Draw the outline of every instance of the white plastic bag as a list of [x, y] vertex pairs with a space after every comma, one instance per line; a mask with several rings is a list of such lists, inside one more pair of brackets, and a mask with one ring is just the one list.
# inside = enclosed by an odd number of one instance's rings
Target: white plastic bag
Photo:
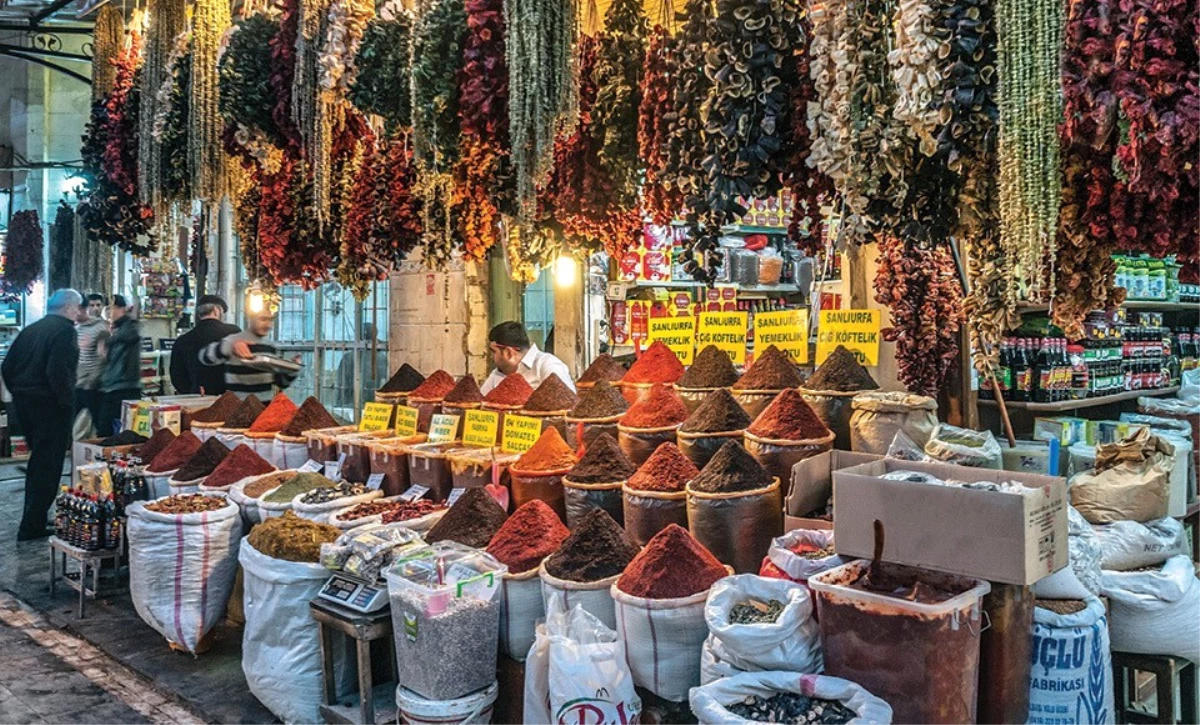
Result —
[[501, 581], [499, 643], [501, 653], [521, 662], [525, 658], [533, 644], [538, 620], [544, 618], [546, 612], [543, 601], [541, 580], [538, 575], [538, 569], [516, 574], [505, 573]]
[[615, 630], [616, 626], [615, 606], [610, 591], [612, 585], [619, 579], [619, 575], [592, 582], [579, 582], [560, 579], [548, 573], [543, 562], [538, 571], [541, 582], [541, 591], [546, 612], [553, 611], [557, 607], [565, 610], [578, 605], [601, 621], [605, 626]]
[[892, 708], [883, 700], [871, 694], [859, 685], [844, 679], [830, 676], [779, 671], [766, 671], [740, 674], [699, 687], [692, 688], [689, 695], [691, 709], [702, 725], [748, 725], [754, 722], [737, 716], [725, 707], [753, 696], [769, 698], [782, 692], [793, 692], [812, 698], [837, 701], [857, 715], [847, 722], [851, 725], [870, 724], [888, 725], [892, 720]]
[[1114, 722], [1113, 681], [1109, 637], [1104, 605], [1097, 597], [1090, 596], [1085, 599], [1087, 609], [1073, 614], [1057, 614], [1040, 606], [1035, 608], [1034, 621], [1033, 660], [1030, 673], [1029, 723], [1041, 725], [1104, 725]]
[[[710, 590], [705, 607], [705, 618], [709, 631], [704, 647], [701, 664], [701, 680], [703, 684], [743, 672], [776, 670], [803, 673], [820, 673], [823, 669], [819, 627], [813, 617], [814, 606], [808, 590], [803, 584], [753, 575], [736, 575], [719, 580]], [[774, 623], [737, 624], [730, 621], [730, 611], [736, 605], [750, 599], [766, 602], [774, 599], [783, 603], [783, 610]]]
[[1068, 537], [1069, 565], [1034, 583], [1033, 588], [1035, 596], [1045, 599], [1085, 599], [1099, 594], [1101, 585], [1101, 563], [1103, 555], [1100, 542], [1092, 526], [1072, 507], [1068, 505]]
[[1200, 663], [1200, 589], [1200, 581], [1188, 556], [1180, 555], [1169, 558], [1158, 571], [1123, 572], [1103, 571], [1101, 592], [1110, 599], [1111, 613], [1110, 629], [1113, 649], [1124, 652], [1176, 655]]
[[899, 460], [919, 462], [929, 462], [934, 460], [902, 430], [897, 430], [886, 452], [885, 457]]
[[1188, 553], [1188, 543], [1182, 523], [1174, 518], [1168, 517], [1143, 524], [1131, 521], [1122, 521], [1094, 527], [1094, 531], [1102, 551], [1101, 568], [1108, 570], [1125, 571], [1136, 568], [1161, 564], [1173, 556]]
[[157, 473], [146, 473], [145, 478], [148, 495], [151, 500], [171, 495], [171, 490], [170, 481], [176, 471], [172, 470], [167, 472]]
[[146, 623], [176, 645], [193, 653], [202, 638], [223, 618], [237, 571], [237, 553], [243, 529], [239, 508], [231, 502], [216, 511], [178, 515], [154, 512], [145, 508], [147, 502], [136, 502], [127, 509], [130, 567], [130, 592], [136, 611]]
[[322, 523], [328, 523], [332, 514], [347, 510], [359, 504], [383, 497], [383, 492], [379, 490], [370, 490], [363, 494], [343, 497], [320, 503], [305, 503], [301, 500], [310, 492], [299, 493], [291, 503], [291, 510], [299, 517]]
[[666, 700], [681, 702], [687, 698], [689, 689], [700, 684], [700, 658], [707, 629], [704, 619], [704, 608], [708, 591], [677, 599], [647, 599], [626, 594], [614, 583], [610, 591], [615, 604], [618, 633], [626, 644], [628, 661], [635, 684]]
[[759, 573], [763, 577], [783, 578], [781, 574], [793, 581], [804, 582], [810, 577], [846, 563], [841, 557], [835, 554], [819, 558], [807, 558], [793, 551], [807, 544], [819, 551], [833, 544], [833, 530], [815, 530], [795, 529], [773, 540]]
[[624, 644], [616, 633], [578, 605], [566, 611], [555, 606], [544, 624], [538, 624], [535, 642], [529, 651], [525, 669], [524, 723], [586, 722], [593, 725], [619, 725], [637, 721], [641, 708], [641, 702], [635, 691], [631, 672], [627, 664]]
[[924, 447], [924, 452], [936, 460], [946, 463], [980, 468], [1001, 469], [1002, 458], [999, 446], [993, 434], [989, 431], [977, 431], [958, 427], [943, 423], [938, 423]]

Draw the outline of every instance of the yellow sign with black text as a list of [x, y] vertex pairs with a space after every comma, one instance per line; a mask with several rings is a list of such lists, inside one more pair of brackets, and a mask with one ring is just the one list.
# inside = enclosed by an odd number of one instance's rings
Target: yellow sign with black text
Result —
[[396, 406], [396, 419], [395, 432], [398, 437], [410, 437], [416, 435], [418, 430], [419, 412], [417, 408], [401, 405]]
[[374, 402], [369, 402], [364, 405], [359, 427], [359, 431], [370, 432], [387, 430], [391, 423], [394, 406], [390, 404]]
[[754, 344], [756, 355], [773, 345], [788, 355], [793, 362], [799, 364], [808, 364], [808, 336], [809, 318], [807, 309], [795, 309], [765, 312], [760, 312], [755, 315]]
[[695, 347], [700, 350], [711, 344], [727, 353], [735, 365], [744, 365], [746, 356], [746, 336], [748, 324], [748, 312], [705, 312], [700, 314]]
[[501, 449], [507, 453], [523, 453], [531, 448], [541, 435], [542, 429], [542, 419], [510, 414], [506, 414], [504, 418]]
[[648, 322], [648, 342], [661, 341], [676, 354], [682, 364], [687, 366], [692, 364], [695, 347], [695, 316], [666, 317], [650, 318]]
[[428, 442], [433, 443], [446, 443], [454, 441], [457, 437], [460, 417], [456, 415], [437, 414], [432, 416], [428, 438]]
[[463, 438], [464, 445], [476, 447], [485, 447], [490, 448], [495, 446], [498, 433], [498, 414], [492, 411], [476, 410], [465, 411]]
[[840, 345], [853, 352], [860, 363], [867, 366], [877, 366], [879, 359], [879, 349], [881, 337], [881, 313], [877, 310], [821, 310], [819, 319], [816, 364], [819, 365]]

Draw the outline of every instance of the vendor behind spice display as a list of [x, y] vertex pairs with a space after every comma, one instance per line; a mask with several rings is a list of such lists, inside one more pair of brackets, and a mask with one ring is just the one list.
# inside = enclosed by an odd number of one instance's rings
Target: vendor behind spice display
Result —
[[170, 366], [170, 377], [176, 392], [182, 394], [192, 394], [221, 395], [225, 390], [225, 372], [222, 367], [206, 365], [200, 362], [200, 353], [213, 343], [240, 332], [240, 328], [223, 320], [228, 311], [228, 303], [219, 295], [204, 295], [199, 298], [195, 311], [197, 322], [191, 330], [179, 336], [172, 348]]
[[495, 369], [479, 389], [484, 396], [497, 386], [508, 375], [518, 373], [535, 389], [551, 375], [556, 375], [574, 392], [575, 387], [567, 365], [554, 355], [541, 351], [530, 342], [527, 332], [519, 322], [507, 321], [497, 325], [489, 332], [489, 344]]
[[[274, 323], [274, 315], [266, 309], [260, 312], [247, 314], [247, 325], [244, 331], [228, 336], [217, 342], [211, 343], [200, 352], [199, 358], [202, 363], [209, 366], [224, 366], [225, 389], [243, 398], [254, 396], [268, 403], [277, 389], [285, 389], [293, 383], [300, 372], [245, 363], [260, 355], [279, 357], [277, 346], [268, 339]], [[296, 356], [293, 360], [298, 363], [300, 358]]]

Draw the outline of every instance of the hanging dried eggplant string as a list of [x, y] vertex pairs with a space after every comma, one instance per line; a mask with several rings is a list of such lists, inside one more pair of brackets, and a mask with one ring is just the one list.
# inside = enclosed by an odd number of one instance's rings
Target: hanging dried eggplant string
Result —
[[114, 62], [124, 46], [124, 17], [120, 9], [113, 4], [105, 4], [98, 10], [93, 30], [92, 82], [91, 86], [93, 103], [102, 101], [112, 90], [115, 83], [117, 70]]
[[812, 78], [812, 58], [809, 44], [814, 35], [809, 7], [803, 7], [798, 20], [799, 43], [794, 46], [797, 78], [792, 92], [791, 107], [793, 150], [789, 188], [794, 204], [788, 231], [789, 238], [810, 256], [814, 256], [825, 247], [822, 206], [831, 200], [835, 190], [831, 178], [810, 165], [813, 137], [810, 128], [810, 110], [818, 112], [820, 99]]
[[671, 79], [676, 71], [673, 41], [663, 26], [657, 25], [651, 32], [645, 59], [641, 90], [641, 104], [638, 114], [638, 139], [641, 158], [645, 165], [645, 181], [643, 185], [643, 206], [656, 225], [666, 225], [681, 211], [683, 197], [668, 180], [670, 176], [668, 170], [669, 120], [673, 109], [671, 105]]
[[149, 0], [146, 11], [150, 21], [146, 37], [143, 63], [138, 82], [140, 87], [140, 103], [138, 123], [138, 151], [139, 198], [154, 209], [158, 219], [166, 220], [168, 205], [163, 202], [165, 182], [161, 175], [164, 168], [161, 145], [153, 133], [156, 119], [159, 114], [160, 92], [168, 73], [169, 60], [177, 38], [184, 30], [186, 15], [184, 0]]
[[663, 181], [684, 198], [702, 194], [704, 174], [702, 163], [704, 156], [703, 122], [701, 118], [701, 109], [712, 83], [705, 72], [705, 52], [708, 46], [711, 23], [714, 16], [713, 0], [688, 0], [681, 16], [683, 23], [673, 45], [674, 67], [676, 71], [672, 79], [671, 98], [667, 111], [663, 118], [669, 137]]
[[[190, 80], [188, 153], [192, 175], [191, 192], [194, 197], [214, 208], [230, 190], [230, 175], [226, 168], [225, 155], [221, 138], [224, 125], [220, 110], [218, 72], [218, 62], [221, 42], [232, 23], [228, 0], [197, 0], [193, 8], [192, 25], [192, 62]], [[214, 224], [218, 214], [208, 215]]]

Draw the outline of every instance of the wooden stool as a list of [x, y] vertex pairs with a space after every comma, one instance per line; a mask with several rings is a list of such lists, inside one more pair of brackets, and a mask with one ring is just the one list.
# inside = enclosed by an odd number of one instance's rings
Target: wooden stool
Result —
[[[315, 599], [310, 602], [310, 614], [319, 626], [323, 676], [324, 702], [320, 709], [326, 723], [342, 723], [368, 725], [385, 722], [395, 722], [398, 714], [395, 697], [397, 674], [394, 645], [391, 641], [393, 630], [390, 608], [366, 614], [347, 609], [327, 600]], [[344, 704], [339, 701], [333, 649], [335, 632], [348, 639], [347, 646], [352, 639], [356, 655], [358, 695]], [[385, 640], [391, 680], [384, 684], [375, 685], [373, 678], [371, 643], [380, 639]]]
[[[1195, 665], [1184, 659], [1166, 655], [1147, 655], [1112, 651], [1114, 677], [1115, 715], [1117, 724], [1129, 723], [1133, 724], [1156, 723], [1171, 725], [1178, 723], [1197, 723], [1197, 671]], [[1154, 715], [1149, 714], [1139, 706], [1137, 675], [1140, 672], [1154, 675], [1156, 693]], [[1179, 718], [1175, 717], [1175, 703], [1177, 693], [1180, 703]]]
[[[94, 551], [86, 550], [74, 546], [52, 535], [49, 539], [50, 549], [50, 593], [53, 598], [56, 592], [56, 585], [59, 580], [79, 593], [78, 614], [79, 619], [85, 618], [86, 599], [95, 599], [100, 593], [100, 575], [105, 561], [113, 561], [113, 573], [119, 572], [123, 551], [123, 544], [117, 548]], [[78, 562], [78, 579], [66, 570], [68, 557]], [[57, 565], [61, 555], [61, 572]], [[89, 573], [92, 581], [89, 588], [88, 581]]]

